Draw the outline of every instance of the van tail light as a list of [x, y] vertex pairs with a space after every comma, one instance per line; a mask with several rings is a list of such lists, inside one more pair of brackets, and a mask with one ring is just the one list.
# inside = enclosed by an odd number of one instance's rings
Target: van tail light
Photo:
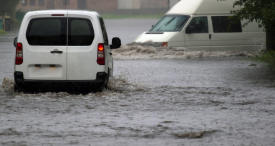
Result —
[[102, 43], [98, 44], [98, 46], [97, 59], [97, 63], [100, 65], [105, 65], [105, 56], [104, 49], [104, 45], [105, 44]]
[[64, 14], [53, 14], [50, 16], [64, 16]]
[[16, 55], [15, 64], [17, 65], [21, 65], [23, 62], [23, 47], [22, 43], [17, 43], [16, 51]]

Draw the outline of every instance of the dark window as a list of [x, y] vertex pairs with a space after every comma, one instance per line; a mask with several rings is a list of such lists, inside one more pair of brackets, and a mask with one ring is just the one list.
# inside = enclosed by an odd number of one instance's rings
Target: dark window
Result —
[[240, 21], [236, 22], [233, 22], [233, 20], [230, 20], [228, 16], [212, 16], [213, 29], [215, 33], [219, 33], [232, 32], [242, 32], [242, 28], [241, 23]]
[[30, 4], [31, 6], [35, 6], [36, 4], [36, 0], [30, 0]]
[[29, 24], [26, 35], [28, 43], [31, 45], [51, 46], [65, 46], [66, 44], [67, 21], [67, 19], [65, 18], [40, 18], [38, 19], [32, 19]]
[[78, 9], [83, 9], [84, 11], [87, 7], [86, 6], [86, 0], [77, 0]]
[[69, 46], [87, 46], [91, 45], [94, 39], [94, 30], [90, 20], [86, 19], [73, 18], [69, 18], [69, 34], [68, 38], [69, 42]]
[[98, 18], [100, 19], [100, 23], [103, 35], [104, 43], [107, 45], [109, 45], [107, 32], [106, 29], [104, 22], [102, 18]]
[[38, 5], [40, 6], [44, 6], [45, 5], [45, 1], [43, 0], [38, 0]]
[[70, 0], [63, 0], [63, 5], [70, 5]]
[[27, 6], [28, 4], [28, 0], [21, 0], [21, 5], [23, 6]]
[[194, 17], [189, 24], [187, 28], [189, 27], [193, 27], [193, 30], [189, 33], [207, 33], [209, 32], [208, 27], [208, 22], [207, 17]]

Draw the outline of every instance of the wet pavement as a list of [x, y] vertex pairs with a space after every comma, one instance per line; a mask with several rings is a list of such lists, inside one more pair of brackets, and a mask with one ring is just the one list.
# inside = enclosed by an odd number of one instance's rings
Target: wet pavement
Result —
[[[189, 52], [183, 51], [179, 53], [162, 50], [163, 52], [158, 54], [151, 48], [144, 48], [142, 52], [129, 49], [127, 58], [127, 51], [123, 50], [114, 51], [115, 61], [114, 77], [109, 84], [110, 89], [100, 93], [91, 93], [87, 95], [73, 95], [66, 93], [42, 93], [36, 94], [12, 93], [13, 82], [12, 77], [15, 52], [11, 42], [0, 42], [0, 81], [3, 82], [0, 88], [0, 145], [52, 145], [57, 146], [64, 145], [119, 145], [155, 145], [186, 145], [191, 146], [212, 145], [260, 146], [275, 145], [275, 125], [274, 121], [275, 101], [275, 74], [259, 64], [255, 65], [248, 60], [250, 53], [222, 52], [209, 54], [209, 52]], [[120, 23], [112, 19], [116, 23]]]

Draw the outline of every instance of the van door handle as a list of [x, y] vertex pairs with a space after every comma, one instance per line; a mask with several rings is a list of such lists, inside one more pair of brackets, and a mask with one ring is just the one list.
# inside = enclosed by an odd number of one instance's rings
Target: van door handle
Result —
[[63, 52], [64, 51], [54, 50], [50, 52], [53, 53], [57, 53], [62, 54]]
[[209, 38], [211, 41], [212, 38], [212, 34], [209, 34]]
[[112, 53], [108, 53], [111, 55], [112, 55]]

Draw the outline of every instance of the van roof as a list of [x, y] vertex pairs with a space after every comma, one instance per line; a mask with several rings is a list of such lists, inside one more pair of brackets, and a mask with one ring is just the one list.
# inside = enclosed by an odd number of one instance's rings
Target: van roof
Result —
[[28, 13], [44, 14], [55, 13], [65, 13], [69, 12], [74, 14], [75, 13], [79, 14], [79, 12], [90, 13], [100, 16], [100, 14], [98, 12], [94, 11], [80, 10], [39, 10], [37, 11], [29, 11]]
[[235, 8], [233, 8], [233, 3], [234, 5], [235, 0], [181, 0], [172, 8], [165, 14], [167, 15], [176, 14], [185, 15], [189, 15], [208, 14], [230, 14], [231, 9], [232, 10], [236, 10], [240, 8], [239, 6], [235, 6]]

